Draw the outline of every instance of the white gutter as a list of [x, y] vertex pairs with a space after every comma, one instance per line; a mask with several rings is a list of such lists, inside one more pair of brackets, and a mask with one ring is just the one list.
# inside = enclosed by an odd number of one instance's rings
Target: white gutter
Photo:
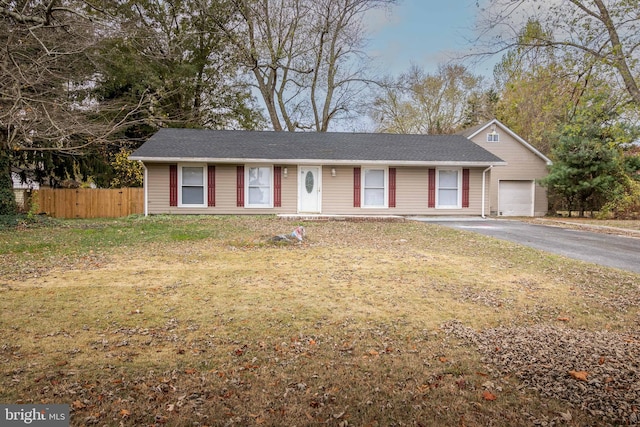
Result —
[[205, 163], [228, 164], [282, 164], [295, 165], [299, 164], [306, 165], [382, 165], [409, 166], [445, 166], [473, 167], [500, 166], [507, 165], [505, 161], [489, 162], [463, 161], [422, 161], [400, 160], [349, 160], [327, 159], [279, 159], [275, 158], [271, 159], [261, 158], [204, 158], [196, 157], [191, 158], [177, 157], [153, 157], [131, 156], [129, 159], [152, 163]]
[[141, 162], [143, 166], [144, 170], [143, 179], [144, 203], [144, 216], [147, 217], [148, 215], [148, 170], [144, 162]]
[[485, 199], [486, 177], [486, 172], [490, 171], [493, 167], [493, 164], [483, 171], [482, 176], [482, 212], [481, 216], [484, 220], [486, 218], [485, 211], [485, 204], [486, 206]]

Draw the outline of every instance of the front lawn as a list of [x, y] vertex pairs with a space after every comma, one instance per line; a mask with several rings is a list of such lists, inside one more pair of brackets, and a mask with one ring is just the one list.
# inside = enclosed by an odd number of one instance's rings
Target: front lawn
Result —
[[[640, 275], [592, 265], [474, 234], [413, 222], [300, 222], [258, 217], [158, 217], [87, 221], [55, 221], [41, 226], [0, 230], [0, 403], [67, 403], [72, 409], [71, 425], [348, 426], [427, 426], [600, 425], [633, 424], [640, 405], [640, 311]], [[303, 243], [272, 242], [270, 237], [291, 232], [298, 225], [305, 225], [307, 237]]]

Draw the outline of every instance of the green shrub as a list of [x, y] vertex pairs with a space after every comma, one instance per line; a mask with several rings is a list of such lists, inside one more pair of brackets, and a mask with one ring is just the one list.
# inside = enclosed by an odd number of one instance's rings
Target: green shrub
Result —
[[627, 177], [624, 185], [620, 187], [620, 191], [612, 196], [608, 202], [601, 209], [599, 217], [602, 218], [629, 219], [640, 219], [640, 182], [639, 182]]
[[0, 215], [14, 215], [18, 211], [13, 190], [13, 183], [11, 177], [10, 160], [8, 156], [5, 152], [0, 151]]
[[15, 201], [15, 196], [12, 188], [0, 188], [0, 215], [15, 215], [17, 212], [17, 205]]

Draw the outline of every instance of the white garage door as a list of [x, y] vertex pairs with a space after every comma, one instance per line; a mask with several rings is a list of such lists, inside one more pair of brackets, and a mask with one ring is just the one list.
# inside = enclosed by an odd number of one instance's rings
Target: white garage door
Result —
[[534, 188], [533, 181], [499, 181], [499, 211], [501, 216], [533, 216], [533, 209], [534, 197], [533, 190]]

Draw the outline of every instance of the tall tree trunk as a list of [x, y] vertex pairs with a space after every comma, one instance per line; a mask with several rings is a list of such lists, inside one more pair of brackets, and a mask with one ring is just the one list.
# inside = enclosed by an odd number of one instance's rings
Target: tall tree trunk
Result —
[[[618, 32], [606, 6], [604, 4], [602, 0], [593, 0], [601, 15], [598, 17], [605, 26], [609, 35], [612, 48], [613, 58], [613, 66], [617, 69], [625, 84], [625, 86], [629, 94], [633, 99], [636, 105], [640, 106], [640, 90], [627, 61]], [[572, 0], [575, 4], [578, 0]]]

